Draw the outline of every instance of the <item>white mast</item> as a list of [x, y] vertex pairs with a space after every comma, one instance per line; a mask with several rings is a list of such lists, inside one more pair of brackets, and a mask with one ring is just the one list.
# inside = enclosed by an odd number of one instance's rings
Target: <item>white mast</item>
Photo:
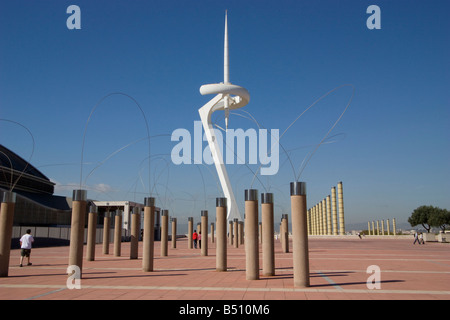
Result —
[[228, 123], [229, 110], [241, 108], [248, 104], [250, 97], [248, 91], [244, 88], [230, 83], [229, 78], [229, 63], [228, 42], [227, 13], [226, 11], [225, 20], [224, 58], [224, 83], [207, 84], [200, 87], [200, 94], [205, 95], [213, 94], [217, 95], [201, 108], [199, 109], [199, 113], [218, 175], [223, 191], [224, 195], [227, 199], [227, 220], [238, 218], [236, 219], [243, 221], [228, 177], [221, 150], [215, 134], [211, 118], [213, 112], [221, 110], [225, 110], [225, 115], [226, 127]]
[[225, 26], [224, 45], [224, 84], [230, 84], [229, 73], [229, 55], [228, 40], [228, 36], [227, 17], [227, 12], [226, 10], [225, 21]]
[[[224, 46], [224, 84], [230, 84], [229, 75], [229, 56], [228, 41], [228, 37], [227, 16], [227, 12], [226, 10], [225, 21], [225, 25]], [[225, 127], [227, 131], [228, 128], [229, 112], [229, 96], [225, 94], [224, 99], [225, 123]]]

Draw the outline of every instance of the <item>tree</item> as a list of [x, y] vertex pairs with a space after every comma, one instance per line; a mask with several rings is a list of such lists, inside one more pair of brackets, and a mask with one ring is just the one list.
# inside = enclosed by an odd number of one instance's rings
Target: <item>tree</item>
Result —
[[412, 227], [418, 225], [422, 225], [426, 229], [429, 234], [431, 227], [440, 227], [444, 232], [446, 225], [450, 225], [450, 213], [448, 210], [437, 207], [429, 206], [420, 206], [414, 210], [408, 220]]
[[450, 213], [448, 210], [444, 209], [437, 208], [436, 213], [431, 216], [430, 222], [432, 226], [435, 226], [441, 228], [443, 232], [445, 232], [446, 226], [450, 226]]
[[408, 219], [408, 221], [412, 227], [419, 225], [419, 224], [423, 226], [427, 231], [429, 233], [432, 225], [431, 222], [432, 217], [434, 212], [436, 208], [432, 206], [420, 206], [413, 211], [411, 216]]

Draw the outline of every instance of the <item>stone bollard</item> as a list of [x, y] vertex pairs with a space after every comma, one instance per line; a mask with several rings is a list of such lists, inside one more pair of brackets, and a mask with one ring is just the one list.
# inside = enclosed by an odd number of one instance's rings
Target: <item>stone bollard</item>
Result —
[[262, 240], [263, 269], [263, 276], [275, 276], [275, 264], [274, 241], [274, 218], [273, 193], [261, 193], [262, 230], [261, 236]]
[[149, 272], [153, 271], [154, 251], [154, 235], [155, 213], [155, 198], [151, 197], [146, 197], [144, 200], [144, 223], [143, 246], [143, 257], [142, 266], [144, 272]]
[[291, 182], [290, 188], [291, 194], [291, 213], [293, 237], [293, 258], [294, 280], [294, 286], [299, 287], [310, 287], [309, 257], [308, 246], [307, 223], [306, 218], [306, 182]]
[[227, 198], [216, 198], [216, 231], [217, 235], [216, 244], [216, 271], [222, 272], [227, 271], [227, 209]]
[[86, 212], [87, 198], [87, 190], [74, 190], [73, 193], [72, 211], [71, 228], [70, 242], [69, 255], [69, 266], [77, 266], [79, 269], [79, 273], [80, 279], [82, 276], [83, 247], [84, 243], [85, 219]]
[[245, 240], [246, 262], [246, 280], [259, 280], [259, 254], [258, 231], [258, 191], [254, 189], [246, 189], [245, 192]]

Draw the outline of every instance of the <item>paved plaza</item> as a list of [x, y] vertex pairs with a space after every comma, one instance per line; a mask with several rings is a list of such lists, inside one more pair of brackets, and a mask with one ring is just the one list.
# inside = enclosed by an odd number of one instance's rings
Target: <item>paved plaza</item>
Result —
[[[39, 243], [35, 243], [31, 258], [32, 266], [19, 267], [20, 250], [12, 250], [8, 277], [0, 278], [0, 299], [41, 300], [179, 300], [293, 300], [328, 299], [353, 300], [357, 299], [382, 300], [405, 299], [410, 300], [423, 299], [450, 300], [450, 243], [428, 243], [424, 245], [413, 245], [413, 239], [385, 239], [381, 237], [368, 237], [361, 239], [355, 236], [339, 237], [309, 237], [311, 287], [299, 288], [293, 286], [292, 242], [289, 253], [282, 253], [280, 241], [275, 241], [276, 275], [271, 277], [260, 275], [260, 280], [246, 281], [244, 244], [238, 248], [228, 245], [228, 272], [215, 271], [215, 243], [209, 243], [208, 256], [201, 256], [200, 249], [187, 249], [187, 239], [178, 239], [176, 249], [172, 249], [169, 241], [169, 257], [160, 257], [160, 242], [155, 242], [154, 272], [142, 272], [142, 241], [139, 248], [139, 260], [129, 260], [130, 243], [122, 243], [120, 257], [113, 256], [113, 243], [108, 255], [102, 254], [102, 244], [97, 244], [95, 261], [83, 261], [83, 276], [81, 280], [81, 289], [68, 289], [67, 284], [67, 274], [69, 247], [58, 247], [38, 248]], [[367, 272], [367, 267], [377, 265], [380, 271], [379, 289], [368, 289], [367, 279], [375, 274]], [[262, 268], [262, 254], [260, 250], [260, 268]]]

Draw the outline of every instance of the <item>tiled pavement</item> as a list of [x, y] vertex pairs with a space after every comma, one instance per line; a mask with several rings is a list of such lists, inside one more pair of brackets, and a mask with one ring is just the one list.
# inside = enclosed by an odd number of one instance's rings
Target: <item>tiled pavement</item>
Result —
[[[121, 243], [121, 257], [115, 257], [112, 243], [109, 256], [102, 254], [102, 244], [96, 245], [96, 261], [83, 261], [83, 276], [80, 289], [68, 289], [67, 284], [67, 272], [69, 247], [36, 248], [32, 249], [32, 266], [18, 267], [20, 250], [12, 250], [9, 277], [0, 278], [0, 300], [71, 300], [75, 299], [88, 300], [159, 300], [280, 300], [329, 299], [350, 300], [354, 299], [387, 300], [450, 299], [450, 244], [434, 243], [414, 246], [410, 240], [372, 238], [360, 239], [350, 236], [344, 239], [309, 237], [311, 284], [310, 288], [297, 288], [293, 286], [292, 242], [289, 253], [281, 253], [281, 243], [276, 241], [276, 275], [272, 277], [260, 276], [260, 280], [247, 281], [245, 274], [245, 253], [243, 244], [238, 249], [228, 245], [228, 272], [215, 271], [215, 246], [210, 243], [207, 257], [201, 256], [199, 249], [187, 249], [187, 239], [178, 239], [176, 250], [169, 247], [169, 257], [160, 257], [160, 242], [155, 242], [154, 272], [142, 272], [142, 242], [139, 248], [139, 260], [129, 260], [129, 243]], [[380, 289], [368, 289], [366, 280], [374, 274], [366, 272], [371, 264], [380, 267]]]

